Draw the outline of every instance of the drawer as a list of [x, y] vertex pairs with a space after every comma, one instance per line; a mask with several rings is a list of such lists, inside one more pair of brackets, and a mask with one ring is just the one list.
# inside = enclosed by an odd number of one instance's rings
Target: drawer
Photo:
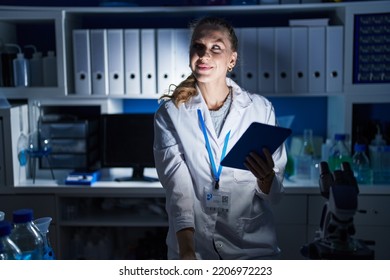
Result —
[[[93, 166], [97, 162], [98, 158], [98, 153], [97, 149], [92, 151], [85, 154], [50, 154], [49, 156], [51, 168], [56, 169], [87, 169]], [[46, 169], [50, 169], [49, 162], [46, 158], [41, 158], [41, 168]]]
[[51, 144], [52, 152], [53, 154], [60, 153], [58, 154], [65, 153], [86, 153], [91, 150], [97, 148], [98, 144], [98, 138], [96, 134], [85, 139], [81, 138], [77, 139], [78, 138], [71, 138], [67, 139], [61, 138], [62, 139], [58, 138], [51, 139]]
[[356, 225], [365, 225], [386, 226], [390, 226], [390, 195], [360, 195], [358, 202], [358, 208], [359, 212], [355, 216], [354, 220]]
[[45, 122], [41, 123], [41, 131], [42, 135], [48, 136], [50, 138], [85, 138], [92, 134], [97, 133], [98, 129], [98, 121], [82, 120], [83, 121], [67, 122], [47, 123]]

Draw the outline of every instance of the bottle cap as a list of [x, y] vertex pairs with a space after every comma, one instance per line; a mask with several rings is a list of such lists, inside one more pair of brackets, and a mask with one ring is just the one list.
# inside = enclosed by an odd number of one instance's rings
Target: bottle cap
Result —
[[8, 221], [2, 220], [4, 221], [0, 221], [0, 237], [7, 236], [11, 233], [11, 225]]
[[385, 143], [385, 142], [382, 135], [380, 130], [380, 126], [378, 124], [377, 127], [377, 132], [374, 139], [372, 140], [371, 144], [374, 145], [381, 146], [379, 145], [384, 145]]
[[42, 58], [42, 53], [40, 52], [34, 52], [32, 56], [34, 58], [39, 58], [37, 59]]
[[355, 153], [356, 152], [365, 152], [366, 150], [366, 145], [364, 144], [357, 144], [357, 142], [354, 146]]
[[13, 222], [16, 223], [24, 223], [29, 222], [33, 220], [33, 210], [31, 209], [20, 209], [13, 212]]
[[340, 140], [344, 141], [346, 139], [346, 135], [344, 134], [335, 134], [334, 139], [336, 140]]

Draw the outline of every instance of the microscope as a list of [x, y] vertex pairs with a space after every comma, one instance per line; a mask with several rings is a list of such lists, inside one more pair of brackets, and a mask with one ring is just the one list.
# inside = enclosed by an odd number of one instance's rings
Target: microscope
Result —
[[354, 222], [354, 216], [357, 211], [359, 188], [351, 168], [348, 162], [342, 162], [342, 170], [336, 170], [332, 173], [329, 169], [328, 162], [321, 162], [319, 168], [320, 173], [319, 184], [321, 195], [328, 201], [326, 201], [321, 214], [320, 226], [315, 235], [314, 241], [303, 246], [301, 250], [302, 255], [311, 259], [374, 259], [374, 251], [369, 248], [364, 241], [354, 238], [355, 231]]

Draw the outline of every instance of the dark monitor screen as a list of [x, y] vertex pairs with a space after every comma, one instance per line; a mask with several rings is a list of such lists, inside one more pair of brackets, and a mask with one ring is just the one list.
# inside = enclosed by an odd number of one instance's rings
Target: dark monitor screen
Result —
[[154, 114], [148, 114], [103, 114], [101, 118], [102, 146], [102, 167], [112, 168], [119, 167], [128, 167], [133, 168], [133, 176], [124, 178], [116, 178], [115, 181], [140, 180], [154, 181], [158, 179], [145, 177], [143, 173], [145, 167], [155, 167], [153, 151], [154, 133]]

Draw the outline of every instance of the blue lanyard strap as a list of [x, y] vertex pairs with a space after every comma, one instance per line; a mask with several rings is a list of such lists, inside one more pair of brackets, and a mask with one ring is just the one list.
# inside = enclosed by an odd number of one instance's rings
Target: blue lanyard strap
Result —
[[[198, 116], [204, 136], [209, 157], [212, 168], [212, 170], [214, 174], [215, 184], [215, 188], [218, 189], [219, 187], [219, 181], [222, 170], [222, 166], [220, 163], [218, 170], [217, 170], [214, 158], [212, 152], [204, 120], [202, 116], [202, 112], [199, 108], [197, 111], [198, 112]], [[227, 147], [230, 135], [230, 130], [226, 135], [225, 137], [224, 144], [221, 157], [221, 161], [222, 161], [226, 154]]]

